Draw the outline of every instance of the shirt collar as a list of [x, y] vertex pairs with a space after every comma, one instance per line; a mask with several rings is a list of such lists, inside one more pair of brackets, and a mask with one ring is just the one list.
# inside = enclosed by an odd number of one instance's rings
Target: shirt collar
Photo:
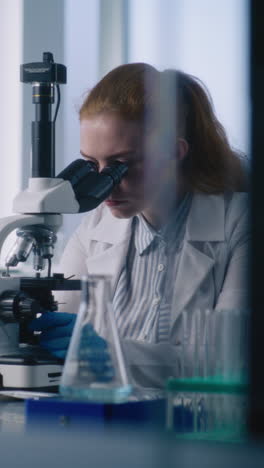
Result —
[[187, 193], [178, 206], [177, 206], [168, 223], [160, 229], [159, 234], [166, 240], [173, 239], [177, 238], [180, 230], [185, 223], [191, 204], [192, 197], [191, 193]]
[[135, 246], [139, 254], [142, 255], [155, 239], [159, 239], [163, 242], [167, 242], [171, 239], [174, 239], [178, 234], [179, 228], [181, 227], [187, 216], [191, 202], [191, 195], [189, 192], [177, 207], [168, 223], [159, 230], [155, 230], [146, 220], [142, 214], [136, 215], [134, 219], [134, 234], [135, 234], [134, 238]]
[[[190, 242], [195, 241], [225, 241], [225, 217], [226, 203], [224, 195], [193, 194], [191, 197], [190, 209], [186, 225], [186, 241]], [[84, 226], [88, 226], [85, 231], [85, 236], [87, 240], [93, 240], [110, 244], [115, 245], [122, 243], [130, 238], [131, 234], [131, 225], [135, 218], [125, 219], [120, 219], [113, 216], [108, 208], [101, 204], [94, 212], [86, 214], [84, 218], [85, 223]], [[238, 199], [245, 204], [244, 197], [241, 201], [241, 193]], [[90, 220], [92, 217], [92, 223]]]
[[134, 221], [135, 230], [134, 231], [134, 240], [135, 246], [139, 254], [142, 255], [145, 251], [152, 243], [157, 233], [154, 229], [145, 219], [143, 215], [140, 214], [135, 216]]

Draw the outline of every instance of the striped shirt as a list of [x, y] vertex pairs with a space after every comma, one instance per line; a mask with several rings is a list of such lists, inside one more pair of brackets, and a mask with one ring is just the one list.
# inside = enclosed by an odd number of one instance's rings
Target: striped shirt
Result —
[[159, 231], [155, 230], [145, 219], [142, 215], [135, 216], [132, 225], [132, 233], [128, 253], [124, 267], [121, 272], [114, 296], [113, 303], [118, 328], [121, 337], [142, 340], [152, 342], [165, 342], [169, 340], [171, 312], [171, 302], [178, 269], [179, 257], [183, 242], [187, 218], [191, 202], [191, 195], [187, 194], [178, 207], [169, 223]]

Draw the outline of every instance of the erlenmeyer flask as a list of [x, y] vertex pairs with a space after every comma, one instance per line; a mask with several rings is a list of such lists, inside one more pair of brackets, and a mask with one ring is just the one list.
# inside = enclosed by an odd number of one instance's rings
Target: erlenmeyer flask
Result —
[[82, 296], [78, 315], [67, 354], [60, 385], [60, 394], [71, 398], [84, 399], [101, 402], [119, 402], [127, 400], [132, 388], [129, 382], [111, 302], [111, 289], [109, 277], [93, 275], [82, 279]]

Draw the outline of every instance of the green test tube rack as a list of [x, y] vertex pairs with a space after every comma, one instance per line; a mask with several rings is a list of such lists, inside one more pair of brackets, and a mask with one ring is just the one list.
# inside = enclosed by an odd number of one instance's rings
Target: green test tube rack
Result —
[[[177, 437], [186, 439], [195, 440], [239, 442], [244, 440], [246, 436], [246, 423], [247, 405], [248, 383], [240, 381], [229, 381], [220, 377], [210, 377], [204, 378], [194, 377], [192, 378], [169, 378], [166, 385], [167, 394], [166, 425], [167, 429], [175, 432]], [[188, 428], [185, 423], [187, 413], [189, 420]], [[178, 421], [175, 420], [175, 414], [177, 414]]]

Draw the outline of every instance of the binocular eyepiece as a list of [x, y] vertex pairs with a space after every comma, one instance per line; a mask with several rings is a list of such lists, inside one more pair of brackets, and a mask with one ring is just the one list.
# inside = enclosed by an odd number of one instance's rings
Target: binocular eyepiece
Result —
[[92, 210], [95, 208], [109, 196], [116, 184], [119, 184], [122, 178], [126, 173], [128, 169], [127, 165], [125, 163], [117, 162], [112, 163], [104, 168], [101, 172], [99, 172], [95, 163], [81, 159], [77, 159], [64, 169], [57, 177], [69, 181], [71, 184], [80, 207], [79, 210], [80, 213]]

